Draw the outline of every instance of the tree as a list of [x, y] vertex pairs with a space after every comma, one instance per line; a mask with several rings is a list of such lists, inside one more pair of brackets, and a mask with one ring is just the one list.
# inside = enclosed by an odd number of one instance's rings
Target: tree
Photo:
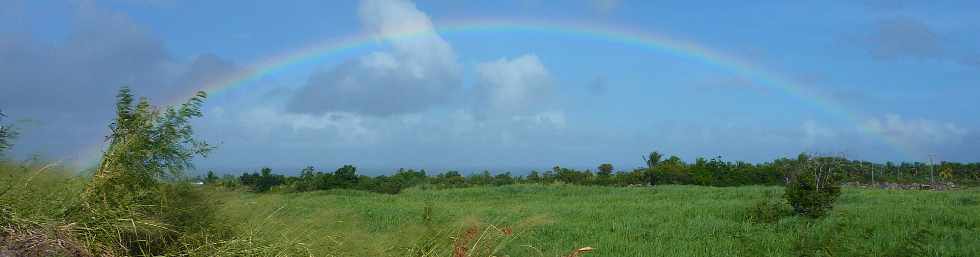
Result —
[[549, 170], [545, 170], [541, 177], [541, 181], [546, 184], [553, 183], [556, 181], [557, 177], [556, 169], [553, 169]]
[[[97, 250], [103, 255], [118, 256], [161, 256], [171, 252], [167, 249], [183, 248], [190, 238], [215, 229], [216, 211], [212, 201], [199, 190], [189, 186], [182, 173], [192, 166], [191, 160], [196, 156], [204, 156], [214, 148], [204, 142], [194, 138], [190, 120], [202, 116], [200, 109], [206, 96], [205, 92], [199, 92], [182, 105], [161, 108], [152, 106], [145, 97], [135, 101], [129, 89], [121, 88], [116, 97], [116, 116], [109, 125], [110, 133], [106, 138], [108, 145], [91, 179], [82, 191], [80, 205], [67, 214], [77, 221], [79, 227], [96, 228], [80, 230], [78, 238], [97, 238], [104, 243], [106, 248]], [[128, 225], [119, 226], [121, 221]]]
[[596, 184], [603, 185], [607, 185], [611, 184], [612, 174], [614, 169], [612, 164], [605, 163], [598, 166], [597, 179]]
[[201, 106], [207, 95], [202, 91], [180, 106], [161, 109], [150, 104], [148, 98], [141, 98], [134, 104], [133, 96], [128, 87], [123, 87], [117, 94], [116, 110], [117, 115], [109, 127], [111, 132], [107, 139], [109, 145], [91, 181], [83, 194], [88, 203], [100, 202], [107, 205], [121, 204], [132, 198], [146, 198], [147, 194], [138, 192], [153, 188], [161, 180], [169, 178], [180, 178], [185, 169], [192, 167], [191, 159], [195, 156], [206, 156], [213, 148], [203, 141], [194, 139], [190, 119], [202, 117]]
[[465, 178], [457, 171], [447, 171], [447, 172], [437, 175], [435, 179], [436, 184], [442, 185], [446, 187], [461, 187], [465, 185]]
[[317, 178], [317, 174], [315, 174], [315, 170], [312, 166], [308, 166], [300, 171], [300, 176], [297, 181], [294, 185], [296, 190], [300, 192], [310, 191], [318, 189], [319, 182]]
[[598, 166], [598, 172], [597, 174], [601, 177], [609, 177], [613, 172], [613, 165], [608, 163], [605, 163]]
[[334, 178], [336, 182], [340, 188], [351, 188], [358, 183], [358, 177], [356, 173], [356, 167], [349, 165], [345, 165], [334, 172]]
[[646, 164], [649, 169], [652, 169], [657, 166], [662, 158], [662, 156], [659, 152], [655, 151], [654, 151], [649, 154], [649, 155], [644, 157], [644, 160]]
[[532, 170], [526, 178], [527, 182], [530, 183], [540, 183], [542, 178], [541, 177], [538, 171], [534, 170]]
[[472, 185], [481, 185], [479, 186], [487, 185], [491, 185], [493, 182], [493, 177], [488, 170], [484, 170], [483, 172], [471, 174], [467, 179], [468, 183]]
[[[2, 123], [0, 123], [0, 154], [1, 154], [5, 151], [10, 148], [12, 143], [11, 141], [16, 135], [16, 133], [10, 125], [6, 125]], [[5, 116], [1, 110], [0, 113], [0, 121], [2, 122]]]
[[253, 187], [258, 183], [261, 176], [257, 173], [249, 173], [245, 172], [247, 173], [243, 173], [239, 180], [241, 185]]
[[840, 193], [839, 179], [846, 173], [843, 158], [831, 157], [812, 157], [802, 154], [798, 158], [796, 165], [790, 173], [789, 182], [785, 188], [784, 197], [789, 203], [797, 214], [808, 217], [815, 218], [824, 216], [829, 212]]
[[414, 186], [421, 184], [426, 183], [428, 178], [426, 174], [425, 170], [416, 171], [412, 169], [400, 169], [390, 178], [394, 181], [398, 183], [403, 187], [406, 188]]
[[204, 183], [209, 185], [211, 184], [215, 184], [219, 179], [219, 177], [215, 175], [215, 173], [211, 170], [209, 170], [205, 178]]
[[[255, 181], [252, 189], [256, 192], [266, 192], [272, 189], [273, 187], [284, 184], [286, 179], [284, 175], [273, 174], [271, 168], [265, 167], [260, 170], [261, 173], [253, 174], [251, 179]], [[243, 179], [243, 184], [245, 184]]]

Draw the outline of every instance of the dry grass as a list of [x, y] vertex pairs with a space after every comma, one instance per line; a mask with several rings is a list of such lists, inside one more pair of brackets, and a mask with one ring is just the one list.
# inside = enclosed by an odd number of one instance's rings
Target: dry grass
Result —
[[3, 213], [3, 223], [7, 224], [0, 228], [0, 256], [25, 256], [30, 257], [39, 256], [59, 256], [82, 257], [95, 256], [86, 249], [83, 243], [76, 240], [74, 236], [75, 224], [73, 223], [57, 226], [53, 226], [35, 223], [15, 217], [13, 213], [2, 209]]
[[580, 248], [573, 251], [568, 255], [565, 257], [578, 257], [582, 255], [583, 254], [591, 252], [594, 250], [592, 247], [582, 247], [584, 248]]

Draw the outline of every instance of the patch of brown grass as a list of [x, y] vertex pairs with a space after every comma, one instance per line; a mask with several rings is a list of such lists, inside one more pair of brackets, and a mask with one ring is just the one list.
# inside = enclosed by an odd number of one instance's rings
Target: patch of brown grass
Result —
[[565, 257], [578, 257], [582, 254], [591, 252], [595, 249], [591, 247], [582, 247], [584, 248], [580, 248], [573, 251], [568, 255]]
[[21, 256], [30, 257], [53, 256], [88, 257], [94, 256], [79, 243], [71, 237], [71, 224], [63, 226], [57, 227], [48, 232], [38, 228], [27, 228], [11, 226], [4, 227], [0, 233], [0, 256]]

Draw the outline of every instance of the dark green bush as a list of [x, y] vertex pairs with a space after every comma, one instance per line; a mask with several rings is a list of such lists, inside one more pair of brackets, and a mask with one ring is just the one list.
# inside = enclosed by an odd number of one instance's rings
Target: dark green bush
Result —
[[775, 223], [785, 217], [793, 215], [793, 210], [789, 208], [786, 203], [772, 199], [766, 199], [755, 202], [750, 208], [748, 212], [749, 220], [755, 223]]
[[[0, 155], [11, 146], [11, 141], [16, 135], [16, 131], [13, 130], [11, 126], [1, 123], [0, 124]], [[5, 115], [0, 111], [0, 122], [2, 122]]]
[[841, 190], [839, 182], [842, 169], [843, 158], [827, 157], [821, 157], [813, 158], [805, 155], [801, 155], [797, 164], [790, 173], [788, 183], [785, 188], [784, 198], [788, 201], [790, 205], [797, 214], [808, 217], [815, 218], [821, 217], [827, 214], [832, 208], [834, 203], [840, 194]]
[[965, 206], [974, 206], [978, 204], [976, 197], [968, 196], [962, 196], [957, 198], [956, 197], [955, 201], [958, 205]]

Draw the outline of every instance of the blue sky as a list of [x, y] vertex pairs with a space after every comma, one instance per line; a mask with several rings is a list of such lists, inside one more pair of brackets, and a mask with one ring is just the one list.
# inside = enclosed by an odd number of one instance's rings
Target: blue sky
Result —
[[[729, 160], [765, 161], [802, 152], [835, 153], [871, 160], [926, 160], [931, 153], [941, 160], [979, 161], [980, 103], [980, 4], [974, 1], [923, 3], [910, 1], [726, 2], [595, 0], [567, 1], [522, 0], [512, 1], [185, 1], [181, 0], [41, 1], [4, 1], [0, 20], [0, 107], [22, 132], [12, 155], [17, 158], [35, 155], [76, 164], [90, 162], [107, 130], [114, 91], [124, 84], [162, 104], [171, 103], [206, 84], [309, 45], [326, 43], [366, 34], [377, 40], [348, 51], [315, 56], [228, 91], [213, 92], [196, 127], [200, 137], [220, 147], [210, 157], [196, 161], [201, 169], [235, 170], [269, 166], [286, 170], [311, 165], [328, 169], [348, 163], [379, 173], [398, 168], [527, 171], [556, 165], [589, 168], [608, 161], [623, 170], [641, 165], [643, 153], [656, 150], [687, 159], [721, 156]], [[657, 35], [697, 45], [752, 66], [754, 71], [784, 78], [778, 83], [684, 53], [656, 49], [619, 40], [545, 29], [529, 30], [501, 29], [444, 31], [439, 28], [475, 19], [575, 24]], [[784, 90], [785, 84], [800, 86], [806, 95]], [[394, 36], [403, 31], [421, 32], [409, 39]]]

